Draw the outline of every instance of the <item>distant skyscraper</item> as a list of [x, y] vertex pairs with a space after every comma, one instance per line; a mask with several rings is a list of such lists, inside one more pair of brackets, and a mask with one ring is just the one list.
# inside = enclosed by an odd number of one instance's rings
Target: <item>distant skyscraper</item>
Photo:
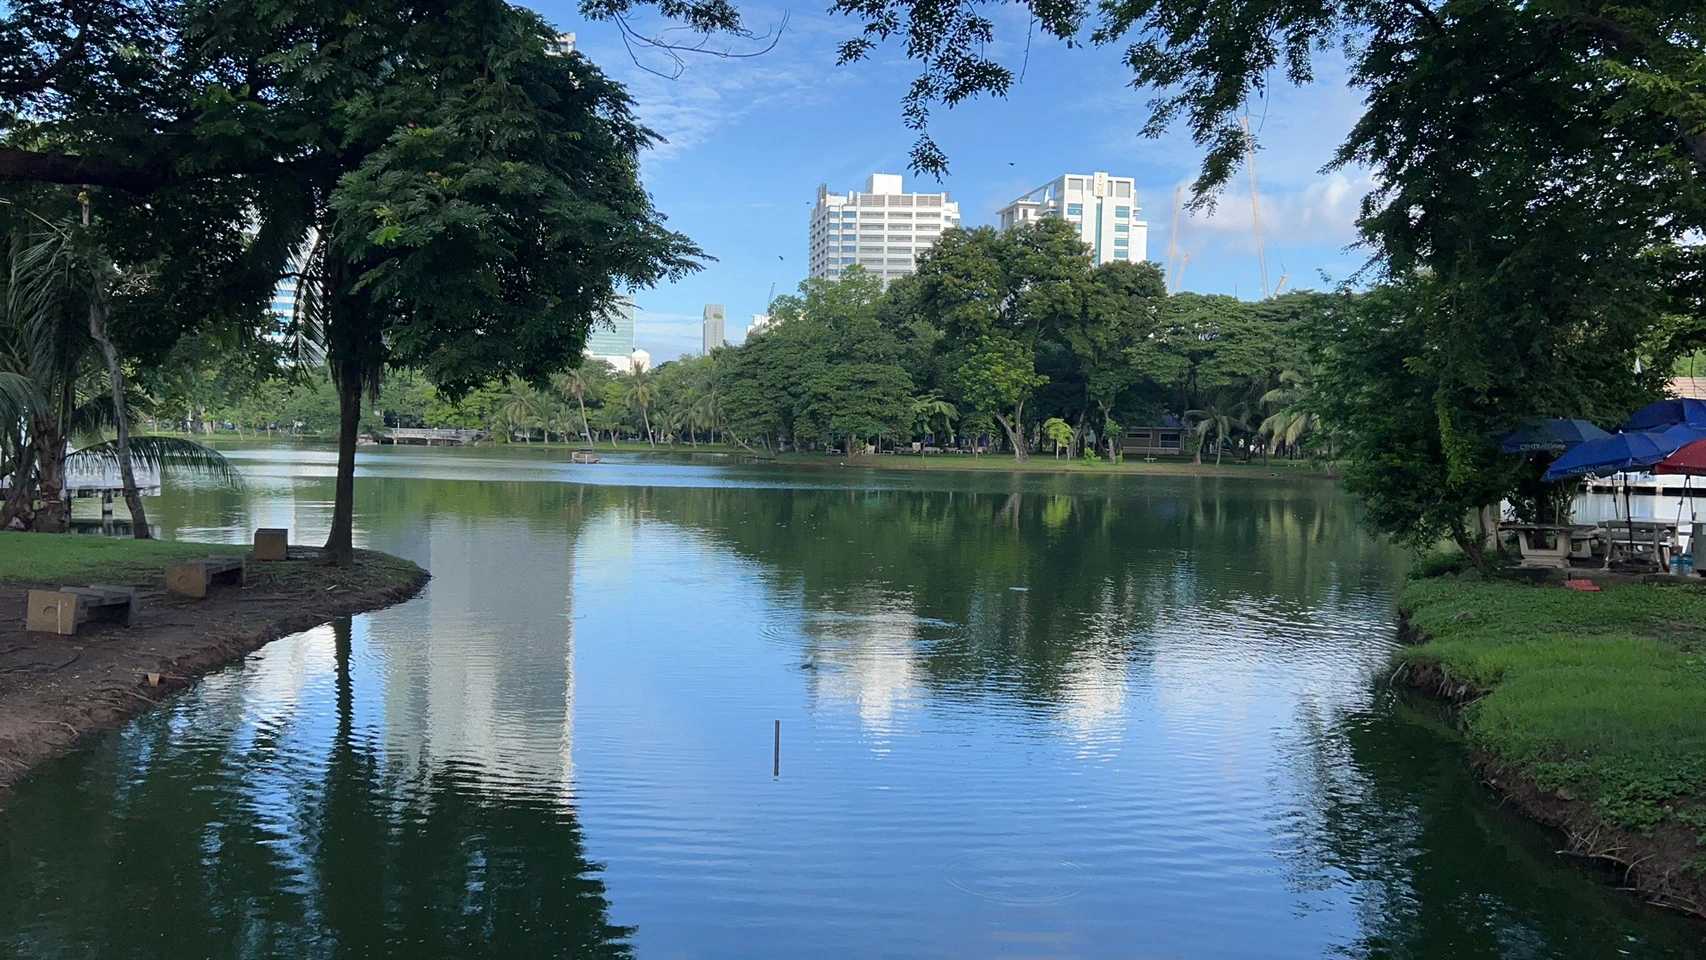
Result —
[[771, 325], [772, 319], [770, 314], [763, 313], [753, 314], [747, 330], [748, 336], [765, 329]]
[[809, 276], [836, 279], [849, 266], [858, 265], [886, 282], [915, 272], [917, 256], [935, 243], [943, 230], [960, 226], [959, 204], [950, 200], [947, 193], [904, 193], [899, 174], [872, 174], [864, 191], [855, 191], [845, 195], [828, 193], [827, 185], [819, 185], [809, 231]]
[[1098, 265], [1116, 261], [1136, 263], [1146, 260], [1147, 223], [1138, 218], [1141, 211], [1135, 195], [1135, 180], [1127, 177], [1114, 177], [1102, 171], [1086, 175], [1066, 174], [1020, 197], [1000, 211], [1000, 226], [1006, 229], [1047, 217], [1061, 217], [1076, 227], [1082, 240], [1090, 247], [1094, 263]]
[[597, 325], [588, 334], [585, 352], [588, 357], [608, 363], [619, 371], [626, 371], [633, 368], [646, 369], [650, 366], [650, 355], [635, 346], [635, 306], [629, 298], [622, 297]]
[[715, 349], [725, 345], [725, 307], [720, 304], [707, 304], [703, 309], [702, 332], [702, 353], [709, 354]]
[[625, 297], [619, 299], [616, 304], [589, 332], [586, 345], [587, 352], [596, 355], [627, 356], [635, 347], [635, 308], [632, 301]]
[[547, 53], [551, 55], [564, 56], [574, 52], [576, 48], [576, 34], [572, 32], [557, 34], [555, 40], [548, 46]]

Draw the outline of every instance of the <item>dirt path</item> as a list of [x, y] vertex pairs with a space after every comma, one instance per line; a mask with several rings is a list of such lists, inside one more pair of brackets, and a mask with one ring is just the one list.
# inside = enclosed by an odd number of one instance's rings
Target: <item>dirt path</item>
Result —
[[[59, 584], [0, 583], [0, 804], [8, 789], [40, 762], [69, 753], [86, 736], [119, 725], [209, 673], [282, 636], [306, 630], [338, 617], [379, 609], [412, 598], [426, 583], [429, 575], [418, 566], [384, 554], [359, 550], [353, 566], [341, 569], [320, 563], [317, 550], [292, 546], [288, 562], [250, 565], [249, 583], [243, 587], [216, 587], [205, 601], [167, 596], [160, 576], [132, 581], [142, 589], [142, 608], [132, 627], [90, 623], [73, 638], [23, 631], [26, 589]], [[149, 684], [150, 674], [159, 674], [158, 685]]]

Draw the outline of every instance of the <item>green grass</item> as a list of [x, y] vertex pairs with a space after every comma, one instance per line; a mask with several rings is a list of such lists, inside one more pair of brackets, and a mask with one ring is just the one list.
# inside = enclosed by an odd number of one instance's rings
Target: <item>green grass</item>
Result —
[[1637, 584], [1608, 586], [1598, 593], [1580, 593], [1552, 585], [1439, 578], [1413, 581], [1400, 601], [1429, 642], [1405, 650], [1401, 656], [1411, 663], [1433, 665], [1487, 693], [1464, 711], [1467, 734], [1474, 747], [1528, 772], [1544, 787], [1591, 801], [1606, 821], [1644, 831], [1672, 822], [1690, 827], [1706, 807], [1706, 588]]
[[249, 546], [172, 541], [124, 539], [85, 535], [0, 532], [0, 582], [54, 583], [88, 583], [93, 582], [138, 583], [158, 578], [171, 563], [216, 554], [241, 554], [249, 551]]
[[[202, 558], [211, 554], [244, 555], [251, 549], [249, 545], [124, 539], [85, 535], [0, 532], [0, 583], [47, 585], [105, 583], [160, 587], [166, 567], [181, 560]], [[355, 563], [348, 567], [330, 566], [313, 557], [250, 566], [249, 582], [277, 589], [306, 591], [361, 590], [399, 586], [415, 581], [424, 571], [410, 561], [374, 551], [357, 551]]]

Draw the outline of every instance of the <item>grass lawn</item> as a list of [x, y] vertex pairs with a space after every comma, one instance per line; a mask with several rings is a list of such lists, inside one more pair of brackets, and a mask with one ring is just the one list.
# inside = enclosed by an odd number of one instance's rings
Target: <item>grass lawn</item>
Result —
[[242, 555], [250, 549], [247, 545], [212, 544], [176, 541], [123, 539], [89, 535], [0, 532], [0, 582], [137, 583], [158, 578], [171, 563], [218, 554]]
[[[107, 583], [161, 587], [165, 568], [177, 561], [203, 558], [211, 554], [244, 555], [252, 549], [249, 545], [117, 538], [89, 535], [0, 532], [0, 584], [72, 584]], [[273, 589], [358, 590], [409, 583], [423, 573], [415, 563], [383, 553], [359, 550], [354, 564], [348, 567], [330, 566], [310, 553], [306, 558], [250, 565], [250, 584], [265, 584]]]
[[[1706, 587], [1646, 584], [1608, 586], [1600, 593], [1580, 593], [1557, 586], [1443, 577], [1414, 581], [1399, 601], [1428, 642], [1405, 650], [1401, 657], [1413, 664], [1437, 667], [1487, 693], [1466, 707], [1464, 717], [1472, 746], [1531, 775], [1541, 788], [1591, 802], [1601, 819], [1644, 833], [1663, 826], [1681, 826], [1706, 841]], [[1695, 870], [1706, 871], [1706, 859], [1695, 859]]]

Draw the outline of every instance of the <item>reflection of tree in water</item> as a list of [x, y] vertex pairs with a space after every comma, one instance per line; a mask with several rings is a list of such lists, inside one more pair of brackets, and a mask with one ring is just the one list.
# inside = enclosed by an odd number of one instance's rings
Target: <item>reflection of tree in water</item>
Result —
[[911, 648], [922, 682], [963, 688], [998, 679], [1032, 698], [1053, 703], [1067, 699], [1099, 665], [1125, 665], [1153, 653], [1153, 630], [1208, 611], [1231, 621], [1242, 607], [1258, 605], [1301, 617], [1390, 578], [1393, 557], [1356, 527], [1349, 503], [1329, 485], [1201, 482], [1160, 485], [1053, 478], [1014, 489], [603, 489], [600, 494], [638, 515], [694, 530], [726, 550], [759, 564], [775, 593], [799, 599], [807, 635], [828, 652], [860, 641]]
[[[240, 750], [236, 730], [217, 742], [185, 742], [183, 724], [197, 721], [188, 705], [146, 718], [99, 747], [95, 758], [75, 757], [44, 774], [49, 781], [21, 793], [7, 812], [9, 843], [0, 864], [0, 888], [5, 888], [0, 943], [32, 957], [397, 957], [401, 958], [626, 957], [633, 928], [613, 926], [598, 866], [587, 861], [574, 811], [556, 794], [496, 793], [478, 776], [445, 764], [407, 783], [388, 782], [372, 739], [353, 724], [354, 694], [349, 673], [350, 621], [336, 622], [336, 721], [316, 757], [274, 756], [283, 732], [259, 733]], [[286, 812], [285, 823], [259, 815], [261, 806]]]
[[1308, 890], [1349, 883], [1362, 929], [1352, 941], [1337, 946], [1336, 955], [1357, 958], [1451, 958], [1455, 960], [1571, 960], [1602, 957], [1687, 958], [1706, 956], [1697, 925], [1647, 908], [1555, 854], [1556, 839], [1504, 808], [1476, 782], [1460, 747], [1428, 708], [1409, 706], [1386, 693], [1373, 711], [1327, 716], [1304, 709], [1296, 726], [1304, 733], [1293, 749], [1289, 774], [1301, 793], [1295, 805], [1303, 821], [1291, 859], [1296, 884]]

